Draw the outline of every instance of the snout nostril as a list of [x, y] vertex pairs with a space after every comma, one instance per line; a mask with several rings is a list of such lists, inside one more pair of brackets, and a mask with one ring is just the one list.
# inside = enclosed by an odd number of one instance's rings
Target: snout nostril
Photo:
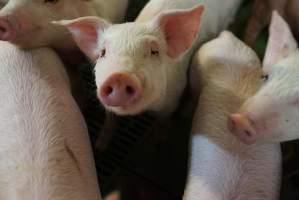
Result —
[[230, 119], [228, 121], [228, 129], [232, 131], [233, 130], [235, 129], [236, 124], [234, 120]]
[[126, 86], [126, 93], [129, 95], [134, 95], [135, 93], [135, 89], [134, 88], [130, 86]]
[[111, 95], [113, 93], [113, 89], [110, 85], [108, 88], [107, 86], [104, 90], [104, 94], [107, 96]]
[[5, 33], [6, 32], [6, 28], [2, 27], [0, 27], [0, 33]]
[[4, 19], [0, 19], [0, 40], [7, 41], [13, 41], [16, 37], [16, 31], [12, 26], [8, 20]]
[[250, 131], [246, 130], [244, 130], [244, 132], [248, 137], [252, 137], [252, 133], [251, 135]]

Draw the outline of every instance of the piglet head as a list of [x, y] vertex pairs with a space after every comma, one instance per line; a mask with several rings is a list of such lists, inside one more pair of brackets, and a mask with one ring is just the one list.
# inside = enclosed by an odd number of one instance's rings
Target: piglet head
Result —
[[90, 59], [96, 63], [95, 70], [98, 96], [103, 105], [109, 110], [120, 115], [131, 115], [140, 113], [144, 111], [168, 111], [174, 108], [179, 98], [186, 83], [186, 67], [179, 66], [177, 60], [182, 55], [190, 48], [197, 37], [199, 29], [200, 21], [203, 10], [202, 5], [186, 10], [176, 10], [164, 12], [159, 15], [152, 20], [146, 23], [140, 23], [136, 22], [117, 25], [111, 25], [102, 19], [93, 17], [86, 17], [73, 20], [65, 20], [56, 23], [66, 26], [71, 33], [74, 39], [80, 48]]
[[270, 36], [264, 62], [264, 75], [261, 76], [262, 86], [257, 93], [253, 97], [248, 99], [241, 108], [239, 112], [231, 115], [228, 121], [228, 127], [234, 135], [235, 135], [242, 141], [247, 144], [251, 144], [258, 141], [267, 142], [279, 142], [299, 138], [298, 129], [299, 131], [299, 125], [298, 121], [299, 117], [299, 53], [297, 50], [297, 45], [293, 37], [288, 25], [278, 13], [274, 11], [270, 28]]
[[8, 41], [22, 48], [32, 48], [36, 47], [49, 46], [57, 48], [76, 48], [74, 43], [67, 30], [61, 26], [56, 26], [51, 23], [54, 20], [58, 20], [66, 18], [71, 19], [90, 14], [88, 1], [84, 0], [34, 0], [36, 1], [28, 0], [2, 0], [0, 3], [0, 40]]

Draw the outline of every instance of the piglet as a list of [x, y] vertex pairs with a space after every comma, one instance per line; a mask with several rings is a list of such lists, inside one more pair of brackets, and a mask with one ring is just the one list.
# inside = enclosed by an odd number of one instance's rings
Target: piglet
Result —
[[118, 115], [133, 115], [141, 113], [145, 111], [151, 111], [163, 115], [168, 115], [174, 111], [178, 103], [187, 82], [187, 70], [191, 56], [196, 48], [205, 41], [217, 36], [220, 31], [226, 28], [232, 20], [235, 13], [242, 0], [223, 0], [220, 7], [218, 0], [151, 0], [142, 11], [135, 22], [118, 25], [112, 25], [103, 19], [92, 17], [81, 18], [74, 20], [68, 20], [56, 22], [67, 27], [72, 34], [79, 47], [92, 60], [96, 63], [95, 71], [96, 75], [97, 89], [98, 96], [105, 108], [110, 111]]
[[270, 28], [270, 36], [264, 61], [264, 73], [262, 77], [263, 85], [257, 94], [247, 100], [242, 106], [239, 111], [229, 117], [230, 131], [242, 141], [247, 144], [253, 144], [258, 141], [262, 142], [279, 142], [291, 140], [299, 138], [299, 127], [298, 123], [299, 115], [299, 53], [297, 48], [297, 44], [288, 25], [282, 17], [276, 12], [274, 12]]
[[193, 123], [193, 127], [191, 139], [191, 157], [187, 183], [184, 198], [186, 200], [254, 200], [260, 199], [267, 200], [273, 200], [278, 199], [280, 178], [280, 165], [281, 161], [280, 154], [280, 146], [276, 144], [258, 145], [248, 146], [242, 143], [229, 133], [227, 126], [226, 127], [228, 114], [237, 110], [241, 105], [243, 101], [253, 95], [259, 87], [261, 83], [260, 78], [262, 74], [258, 57], [253, 51], [229, 32], [223, 32], [218, 38], [204, 45], [195, 56], [193, 64], [197, 66], [200, 73], [201, 81], [201, 94], [199, 98], [198, 106]]
[[38, 47], [52, 47], [59, 55], [66, 67], [71, 83], [73, 96], [74, 96], [82, 111], [85, 112], [87, 108], [88, 100], [86, 96], [87, 92], [84, 87], [85, 82], [78, 71], [78, 65], [81, 63], [86, 62], [86, 59], [79, 50], [66, 28], [54, 25], [50, 22], [54, 20], [67, 19], [72, 19], [84, 16], [100, 16], [112, 22], [112, 23], [119, 22], [123, 20], [128, 3], [128, 0], [44, 0], [0, 0], [0, 40], [8, 41], [16, 45], [21, 48], [30, 49]]
[[0, 60], [1, 64], [0, 73], [0, 101], [1, 105], [0, 112], [0, 133], [0, 199], [7, 200], [101, 200], [95, 168], [85, 122], [71, 94], [69, 81], [61, 61], [52, 50], [44, 48], [25, 52], [6, 42], [0, 42]]
[[100, 16], [114, 23], [119, 22], [123, 20], [128, 3], [128, 0], [68, 0], [38, 0], [34, 1], [30, 0], [6, 0], [0, 2], [0, 40], [8, 41], [24, 48], [29, 48], [45, 46], [49, 46], [60, 49], [70, 49], [75, 47], [75, 44], [65, 28], [53, 25], [50, 21], [62, 19], [72, 19], [84, 16]]

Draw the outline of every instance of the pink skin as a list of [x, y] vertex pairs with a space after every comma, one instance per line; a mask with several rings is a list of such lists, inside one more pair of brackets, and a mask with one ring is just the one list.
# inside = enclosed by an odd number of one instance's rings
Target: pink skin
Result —
[[[285, 129], [292, 127], [298, 122], [291, 121], [292, 117], [288, 116], [286, 111], [295, 110], [294, 103], [289, 103], [285, 104], [274, 96], [269, 98], [262, 94], [263, 88], [257, 94], [246, 101], [239, 112], [229, 115], [227, 123], [228, 130], [242, 142], [249, 145], [259, 142], [263, 143], [266, 142], [275, 142], [273, 143], [290, 140], [288, 139], [293, 137], [288, 137], [289, 133], [285, 133]], [[268, 85], [265, 85], [264, 88], [269, 89]]]
[[[41, 26], [36, 25], [30, 22], [24, 14], [24, 16], [20, 14], [19, 16], [17, 15], [8, 15], [1, 18], [0, 16], [0, 40], [10, 42], [20, 46], [21, 47], [23, 47], [23, 41], [28, 41], [32, 40], [32, 35], [33, 33], [37, 35], [42, 33], [43, 35]], [[26, 48], [26, 45], [24, 45], [24, 48]]]
[[142, 89], [140, 83], [136, 80], [133, 79], [129, 74], [125, 73], [117, 73], [110, 75], [101, 87], [98, 96], [102, 103], [108, 106], [123, 107], [129, 106], [135, 103], [140, 97]]
[[[265, 142], [266, 141], [275, 141], [271, 139], [277, 137], [281, 130], [280, 123], [283, 119], [281, 113], [285, 108], [281, 106], [281, 101], [272, 94], [268, 93], [264, 93], [263, 94], [263, 90], [259, 90], [256, 94], [245, 101], [238, 112], [229, 115], [228, 117], [227, 126], [230, 132], [238, 138], [242, 142], [248, 145], [254, 144], [259, 141]], [[265, 84], [262, 89], [267, 88], [264, 91], [269, 90], [272, 84]]]
[[229, 116], [228, 123], [228, 128], [231, 132], [234, 135], [238, 138], [244, 143], [249, 145], [255, 143], [258, 137], [257, 138], [257, 133], [253, 126], [253, 123], [246, 115], [242, 114], [233, 114]]
[[0, 40], [7, 41], [11, 41], [15, 40], [17, 33], [16, 35], [16, 31], [8, 20], [4, 19], [0, 19]]

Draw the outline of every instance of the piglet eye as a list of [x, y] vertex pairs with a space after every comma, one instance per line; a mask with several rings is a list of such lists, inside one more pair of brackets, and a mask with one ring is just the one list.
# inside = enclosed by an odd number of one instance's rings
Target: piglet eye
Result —
[[267, 74], [261, 76], [262, 81], [266, 82], [269, 78], [269, 75]]
[[56, 4], [59, 0], [44, 0], [45, 3], [52, 4]]
[[100, 57], [102, 58], [105, 57], [106, 53], [106, 49], [102, 49], [100, 53]]
[[159, 51], [157, 50], [153, 50], [152, 48], [151, 53], [151, 55], [155, 56], [159, 56]]

